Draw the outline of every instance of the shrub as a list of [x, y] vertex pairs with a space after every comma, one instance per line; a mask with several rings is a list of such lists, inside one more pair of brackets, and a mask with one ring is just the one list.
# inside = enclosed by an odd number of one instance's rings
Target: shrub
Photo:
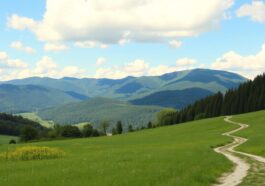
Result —
[[123, 130], [123, 127], [121, 121], [118, 121], [116, 125], [116, 128], [117, 134], [122, 134]]
[[65, 153], [62, 151], [56, 148], [45, 147], [31, 146], [26, 146], [17, 148], [13, 151], [8, 151], [0, 154], [0, 159], [9, 160], [21, 160], [25, 161], [30, 160], [38, 160], [51, 159], [55, 159], [63, 157]]
[[61, 135], [64, 137], [81, 137], [82, 134], [81, 133], [78, 127], [67, 125], [68, 126], [64, 126], [62, 127], [62, 131]]
[[25, 126], [21, 129], [20, 136], [20, 140], [23, 142], [25, 142], [39, 138], [38, 137], [38, 131], [36, 129], [29, 125], [26, 126]]
[[86, 137], [91, 137], [93, 134], [93, 126], [89, 124], [87, 124], [83, 127], [83, 131], [81, 132], [83, 132], [83, 136]]
[[116, 128], [112, 128], [112, 135], [117, 135], [117, 132]]
[[12, 139], [9, 141], [9, 144], [16, 144], [16, 140]]

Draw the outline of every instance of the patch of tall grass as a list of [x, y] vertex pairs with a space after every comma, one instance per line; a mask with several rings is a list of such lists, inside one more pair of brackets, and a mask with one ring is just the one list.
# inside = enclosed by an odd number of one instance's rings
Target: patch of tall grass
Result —
[[25, 146], [23, 147], [19, 147], [12, 151], [7, 151], [0, 154], [0, 159], [5, 160], [21, 160], [25, 161], [30, 160], [38, 160], [51, 159], [55, 159], [62, 158], [65, 154], [62, 150], [55, 148], [46, 147], [34, 146]]

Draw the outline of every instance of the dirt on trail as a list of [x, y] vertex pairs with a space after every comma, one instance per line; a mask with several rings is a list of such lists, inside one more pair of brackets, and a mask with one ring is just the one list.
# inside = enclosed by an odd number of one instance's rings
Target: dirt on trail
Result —
[[232, 116], [228, 116], [223, 120], [228, 123], [234, 124], [240, 126], [239, 128], [229, 132], [224, 133], [223, 135], [226, 136], [233, 138], [235, 140], [231, 143], [214, 149], [215, 151], [216, 152], [222, 154], [235, 164], [235, 168], [234, 168], [233, 172], [223, 174], [221, 178], [218, 179], [219, 184], [214, 184], [214, 186], [234, 186], [239, 185], [248, 174], [248, 172], [250, 168], [250, 164], [245, 161], [237, 156], [235, 154], [239, 154], [260, 162], [265, 163], [265, 158], [258, 156], [242, 152], [236, 151], [234, 149], [239, 146], [246, 142], [248, 139], [240, 137], [233, 135], [233, 134], [237, 132], [245, 129], [249, 127], [247, 124], [244, 124], [231, 121]]

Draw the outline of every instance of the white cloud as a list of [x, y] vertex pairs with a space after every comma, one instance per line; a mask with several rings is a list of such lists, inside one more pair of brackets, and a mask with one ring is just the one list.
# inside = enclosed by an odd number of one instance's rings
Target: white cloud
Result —
[[51, 51], [55, 52], [68, 50], [69, 49], [66, 45], [57, 43], [46, 43], [44, 46], [44, 50], [47, 51]]
[[123, 78], [129, 76], [133, 76], [137, 77], [145, 75], [148, 70], [149, 66], [145, 61], [139, 59], [127, 64], [126, 64], [122, 66], [115, 66], [111, 68], [101, 68], [97, 69], [96, 73], [94, 77], [97, 78], [105, 78], [118, 79]]
[[15, 41], [11, 43], [10, 46], [10, 47], [18, 50], [21, 51], [25, 52], [29, 54], [34, 54], [35, 52], [35, 50], [31, 47], [22, 45], [24, 44], [19, 41]]
[[150, 70], [148, 72], [149, 75], [154, 76], [159, 76], [164, 74], [173, 72], [177, 71], [177, 67], [175, 66], [160, 65], [152, 68], [150, 68]]
[[5, 60], [9, 57], [8, 56], [6, 52], [1, 52], [0, 50], [0, 60]]
[[183, 58], [181, 59], [180, 59], [176, 61], [176, 65], [180, 67], [192, 67], [198, 62], [194, 59], [187, 58]]
[[5, 52], [1, 52], [0, 50], [0, 68], [3, 69], [22, 69], [27, 67], [28, 65], [26, 63], [19, 59], [10, 59], [7, 53]]
[[243, 17], [245, 16], [250, 17], [252, 21], [261, 23], [265, 23], [265, 5], [264, 1], [258, 0], [254, 0], [250, 3], [252, 4], [245, 4], [240, 7], [237, 12], [237, 16], [239, 17]]
[[[12, 69], [9, 68], [1, 69], [2, 73], [0, 74], [0, 78], [3, 80], [18, 79], [37, 76], [40, 77], [50, 77], [54, 78], [71, 77], [75, 77], [80, 78], [85, 76], [85, 70], [75, 66], [67, 66], [63, 68], [60, 68], [53, 60], [53, 59], [47, 56], [43, 56], [40, 60], [36, 62], [36, 66], [33, 68], [25, 68], [28, 66], [21, 66], [24, 68], [17, 68], [17, 69], [14, 67], [21, 67], [19, 60], [15, 61], [16, 60], [10, 61], [10, 63], [12, 62]], [[0, 68], [1, 66], [1, 60], [0, 62]], [[1, 53], [0, 51], [0, 55], [1, 57]]]
[[15, 14], [13, 15], [8, 20], [8, 26], [15, 29], [20, 30], [31, 29], [29, 30], [34, 31], [38, 26], [36, 22], [32, 19], [25, 17], [21, 17]]
[[182, 42], [175, 40], [173, 40], [169, 42], [169, 45], [173, 48], [178, 48], [182, 46]]
[[188, 58], [184, 58], [177, 60], [175, 65], [171, 66], [163, 65], [159, 65], [154, 67], [150, 67], [149, 64], [144, 61], [139, 59], [132, 62], [124, 65], [122, 66], [114, 66], [110, 68], [98, 68], [96, 72], [95, 78], [105, 78], [118, 79], [123, 78], [128, 76], [132, 76], [137, 77], [146, 75], [153, 76], [158, 76], [167, 73], [169, 73], [182, 70], [186, 70], [191, 69], [196, 67], [196, 60]]
[[98, 57], [100, 58], [97, 58], [96, 62], [96, 66], [101, 66], [106, 63], [106, 58], [102, 57]]
[[78, 41], [80, 42], [75, 42], [75, 46], [81, 48], [99, 48], [104, 49], [108, 47], [108, 45], [98, 42], [90, 41], [81, 41], [83, 42]]
[[232, 51], [226, 53], [221, 57], [216, 60], [212, 65], [211, 67], [215, 69], [222, 70], [226, 70], [241, 74], [242, 75], [249, 78], [253, 78], [257, 75], [265, 72], [265, 43], [262, 47], [261, 51], [254, 55], [250, 55], [244, 56]]
[[[42, 20], [38, 21], [25, 17], [21, 17], [17, 15], [13, 15], [9, 18], [8, 23], [9, 27], [20, 30], [28, 29], [36, 35], [41, 41], [77, 41], [76, 46], [92, 48], [108, 44], [123, 44], [129, 42], [155, 42], [167, 40], [173, 40], [180, 37], [195, 36], [199, 34], [213, 29], [219, 26], [220, 20], [223, 19], [226, 12], [233, 4], [235, 0], [202, 0], [198, 1], [190, 0], [181, 1], [173, 0], [117, 0], [113, 1], [99, 0], [46, 0], [46, 10]], [[60, 16], [57, 15], [60, 11]]]

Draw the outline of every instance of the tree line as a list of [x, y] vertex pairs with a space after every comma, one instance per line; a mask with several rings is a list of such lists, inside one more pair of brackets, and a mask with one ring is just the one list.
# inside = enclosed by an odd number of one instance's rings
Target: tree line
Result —
[[35, 129], [39, 131], [40, 133], [44, 133], [48, 131], [48, 129], [42, 126], [37, 122], [26, 119], [20, 116], [17, 116], [4, 113], [0, 113], [0, 134], [7, 135], [15, 136], [19, 136], [22, 128], [26, 126], [30, 126]]
[[232, 115], [245, 113], [257, 111], [265, 109], [265, 74], [257, 76], [254, 80], [250, 80], [242, 84], [237, 88], [232, 89], [228, 90], [225, 94], [219, 92], [211, 96], [209, 96], [194, 103], [181, 110], [177, 111], [173, 110], [167, 110], [161, 111], [158, 115], [158, 121], [160, 125], [169, 125], [182, 123], [195, 120], [214, 117], [226, 115]]

